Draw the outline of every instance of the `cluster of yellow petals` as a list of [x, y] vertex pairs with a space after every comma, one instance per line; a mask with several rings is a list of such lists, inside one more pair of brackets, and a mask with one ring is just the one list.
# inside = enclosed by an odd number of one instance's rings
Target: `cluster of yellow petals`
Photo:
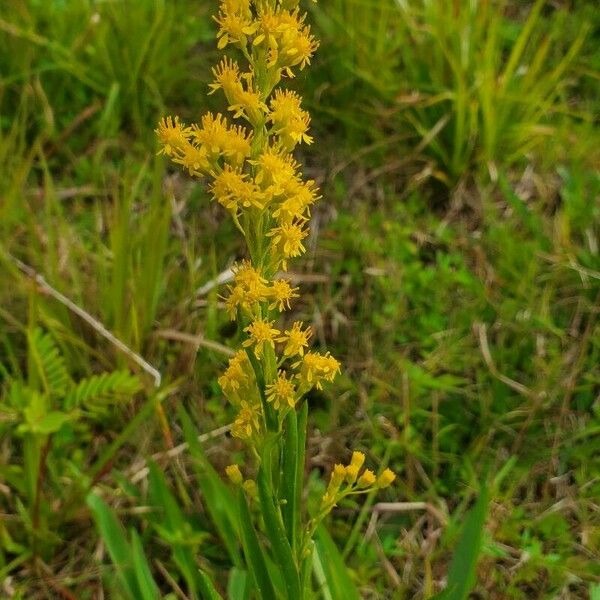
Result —
[[328, 352], [324, 354], [313, 352], [308, 352], [299, 362], [295, 363], [295, 367], [300, 369], [299, 378], [304, 388], [310, 389], [314, 386], [318, 389], [322, 389], [322, 381], [332, 382], [336, 376], [340, 371], [340, 363]]
[[303, 142], [307, 144], [312, 144], [313, 138], [307, 134], [310, 124], [310, 117], [309, 113], [301, 108], [301, 97], [293, 91], [277, 89], [273, 97], [270, 102], [270, 107], [269, 122], [272, 123], [273, 130], [280, 140], [283, 146], [287, 148], [292, 148], [297, 144]]
[[186, 125], [175, 116], [162, 119], [156, 131], [161, 145], [160, 152], [194, 176], [208, 179], [208, 188], [213, 200], [228, 211], [246, 239], [252, 258], [233, 267], [233, 280], [224, 299], [226, 310], [231, 319], [242, 319], [246, 324], [242, 349], [233, 356], [219, 381], [223, 394], [239, 410], [231, 431], [236, 437], [256, 441], [266, 430], [266, 410], [273, 410], [280, 414], [293, 409], [305, 393], [333, 380], [340, 370], [340, 363], [328, 353], [308, 351], [312, 330], [298, 321], [287, 328], [276, 326], [277, 314], [291, 308], [292, 301], [299, 296], [298, 289], [277, 272], [288, 270], [288, 261], [305, 253], [311, 207], [320, 197], [315, 181], [303, 179], [300, 165], [291, 154], [298, 144], [311, 144], [310, 115], [302, 106], [302, 99], [295, 91], [276, 88], [283, 78], [290, 78], [309, 63], [318, 45], [296, 0], [222, 0], [216, 17], [218, 48], [234, 47], [244, 59], [244, 64], [229, 57], [222, 58], [212, 71], [214, 79], [208, 93], [223, 93], [227, 103], [227, 115], [207, 112], [198, 124]]
[[280, 370], [277, 379], [266, 387], [266, 395], [267, 401], [273, 403], [275, 409], [279, 410], [281, 406], [287, 404], [290, 408], [294, 408], [296, 401], [296, 388], [292, 379], [288, 379], [284, 371]]
[[224, 393], [231, 402], [236, 405], [241, 405], [242, 399], [248, 400], [251, 399], [258, 401], [255, 376], [248, 357], [245, 351], [239, 350], [230, 360], [227, 368], [218, 380], [219, 384]]

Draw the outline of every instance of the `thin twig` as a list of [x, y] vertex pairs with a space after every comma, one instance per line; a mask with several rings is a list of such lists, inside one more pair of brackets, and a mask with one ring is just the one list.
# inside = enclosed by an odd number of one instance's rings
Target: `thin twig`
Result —
[[[163, 459], [171, 459], [183, 453], [188, 447], [188, 443], [185, 442], [166, 451], [155, 453], [149, 459], [157, 462]], [[145, 478], [148, 474], [149, 470], [147, 464], [147, 460], [143, 459], [129, 469], [130, 476], [130, 480], [135, 483]], [[228, 424], [207, 433], [201, 434], [197, 437], [198, 441], [202, 443], [226, 434], [231, 429], [232, 425]]]
[[418, 502], [384, 502], [376, 503], [372, 508], [372, 513], [376, 514], [387, 513], [395, 513], [408, 512], [420, 510], [424, 510], [430, 513], [443, 526], [447, 525], [448, 520], [442, 511], [429, 502], [416, 501]]
[[196, 296], [204, 296], [214, 288], [225, 283], [227, 283], [233, 280], [234, 274], [233, 270], [230, 267], [222, 272], [216, 277], [210, 280], [206, 283], [196, 290]]
[[155, 387], [160, 387], [162, 379], [161, 373], [141, 356], [130, 348], [113, 334], [99, 321], [60, 292], [51, 286], [45, 279], [45, 278], [34, 269], [9, 253], [5, 252], [6, 256], [17, 266], [20, 271], [33, 280], [49, 295], [61, 303], [87, 323], [96, 331], [105, 338], [153, 377]]
[[175, 592], [178, 597], [182, 600], [189, 600], [189, 598], [171, 575], [163, 564], [157, 559], [155, 559], [154, 563], [165, 579], [169, 584]]
[[196, 351], [197, 351], [199, 347], [204, 347], [228, 356], [232, 356], [236, 353], [226, 346], [215, 341], [204, 338], [202, 335], [195, 335], [171, 329], [157, 331], [155, 335], [158, 337], [169, 340], [173, 340], [187, 343], [195, 347]]
[[509, 387], [515, 390], [520, 394], [529, 398], [538, 398], [539, 395], [529, 388], [499, 372], [494, 362], [490, 352], [487, 336], [487, 328], [485, 324], [481, 323], [475, 323], [475, 328], [478, 334], [479, 342], [482, 354], [485, 362], [492, 375]]

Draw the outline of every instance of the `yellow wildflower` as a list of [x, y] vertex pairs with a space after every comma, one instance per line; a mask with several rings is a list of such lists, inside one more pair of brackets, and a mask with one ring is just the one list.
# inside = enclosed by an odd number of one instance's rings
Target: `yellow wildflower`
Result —
[[267, 284], [266, 280], [252, 264], [249, 260], [242, 260], [241, 262], [236, 264], [233, 268], [235, 282], [246, 287], [249, 287], [254, 284]]
[[192, 137], [196, 142], [206, 146], [208, 152], [214, 154], [218, 154], [222, 151], [223, 143], [228, 131], [227, 121], [219, 112], [215, 115], [210, 112], [202, 116], [201, 123], [201, 128], [197, 125], [192, 125]]
[[231, 320], [235, 320], [237, 316], [237, 311], [239, 307], [247, 305], [247, 294], [245, 289], [239, 285], [233, 287], [229, 287], [229, 294], [225, 300], [225, 305], [226, 311]]
[[184, 147], [182, 148], [177, 156], [172, 160], [175, 162], [182, 165], [189, 173], [190, 175], [199, 176], [207, 173], [210, 165], [207, 157], [207, 153], [205, 148], [201, 146], [195, 146], [189, 143]]
[[218, 158], [222, 154], [236, 166], [241, 166], [245, 158], [250, 155], [252, 137], [242, 126], [229, 126], [224, 116], [219, 113], [215, 115], [208, 113], [202, 117], [202, 126], [192, 125], [192, 136], [195, 141], [206, 147], [207, 151], [213, 159]]
[[230, 43], [239, 43], [246, 46], [248, 36], [252, 35], [256, 30], [256, 24], [252, 22], [252, 17], [249, 0], [222, 0], [218, 16], [213, 17], [218, 24], [220, 28], [217, 34], [218, 41], [217, 48], [222, 49]]
[[[293, 75], [289, 67], [299, 66], [301, 70], [308, 64], [319, 45], [315, 38], [310, 34], [310, 27], [306, 26], [290, 26], [283, 31], [280, 37], [279, 48], [279, 55], [278, 64], [286, 69], [287, 75]], [[303, 21], [303, 17], [297, 24]]]
[[259, 208], [263, 208], [264, 197], [253, 181], [248, 181], [248, 175], [233, 167], [225, 165], [224, 169], [214, 177], [213, 183], [210, 186], [210, 190], [213, 196], [217, 201], [234, 215], [242, 208], [254, 207]]
[[250, 497], [255, 498], [256, 498], [258, 494], [257, 485], [255, 481], [250, 479], [248, 479], [244, 481], [242, 486], [245, 491]]
[[346, 480], [351, 486], [355, 482], [358, 476], [358, 469], [350, 465], [346, 467]]
[[246, 133], [246, 131], [243, 127], [235, 125], [229, 128], [227, 135], [223, 143], [223, 153], [234, 165], [238, 166], [242, 165], [245, 159], [250, 156], [251, 151], [252, 135]]
[[273, 321], [269, 321], [259, 318], [252, 322], [249, 326], [243, 330], [249, 334], [249, 339], [243, 342], [244, 347], [254, 346], [254, 352], [257, 358], [261, 357], [263, 353], [265, 345], [270, 345], [273, 349], [276, 336], [280, 334], [279, 330], [273, 328]]
[[351, 459], [350, 466], [354, 467], [359, 470], [363, 465], [365, 461], [365, 457], [364, 453], [356, 451], [354, 451]]
[[239, 400], [239, 391], [244, 387], [248, 387], [254, 380], [253, 371], [245, 351], [240, 350], [229, 360], [228, 367], [218, 381], [223, 392], [230, 400], [234, 401]]
[[277, 339], [278, 342], [285, 342], [283, 353], [285, 357], [300, 356], [304, 356], [304, 348], [308, 346], [308, 341], [312, 334], [312, 329], [309, 327], [302, 329], [302, 323], [296, 320], [290, 330], [285, 330], [283, 336]]
[[292, 409], [295, 405], [296, 400], [295, 396], [296, 390], [294, 385], [291, 380], [287, 379], [285, 373], [279, 370], [277, 379], [272, 383], [266, 386], [266, 397], [268, 402], [272, 402], [276, 410], [280, 410], [281, 404], [286, 404]]
[[254, 90], [249, 76], [248, 76], [246, 89], [243, 88], [236, 91], [234, 100], [227, 109], [233, 112], [233, 118], [243, 117], [252, 124], [256, 125], [260, 120], [263, 114], [268, 110], [261, 98], [259, 92]]
[[237, 62], [225, 57], [221, 61], [217, 66], [212, 69], [213, 76], [215, 77], [215, 83], [209, 84], [210, 90], [209, 95], [220, 89], [222, 89], [229, 103], [232, 104], [242, 90], [243, 93], [243, 88], [240, 76], [240, 71]]
[[276, 252], [282, 255], [281, 265], [285, 271], [287, 268], [287, 259], [298, 256], [305, 252], [305, 248], [302, 241], [308, 234], [307, 230], [302, 228], [302, 225], [295, 223], [283, 223], [272, 230], [266, 235], [273, 238], [273, 245]]
[[260, 417], [259, 406], [250, 403], [246, 401], [241, 401], [241, 408], [232, 426], [232, 435], [241, 439], [249, 439], [255, 434], [260, 433]]
[[179, 117], [165, 117], [159, 121], [158, 127], [155, 131], [163, 148], [158, 153], [171, 157], [175, 156], [189, 145], [188, 141], [191, 135], [191, 129], [185, 126], [180, 122]]
[[281, 11], [276, 12], [271, 8], [267, 6], [259, 10], [257, 25], [257, 34], [253, 41], [253, 46], [259, 46], [264, 43], [267, 48], [267, 66], [271, 67], [276, 64], [278, 55], [278, 44], [277, 40], [282, 24]]
[[249, 302], [258, 302], [266, 300], [270, 290], [267, 286], [267, 281], [252, 265], [249, 261], [243, 261], [234, 267], [234, 278], [237, 285], [242, 286], [246, 293]]
[[340, 463], [335, 464], [331, 474], [329, 483], [321, 502], [322, 509], [330, 505], [329, 508], [336, 503], [339, 490], [346, 477], [346, 467]]
[[309, 113], [301, 108], [301, 97], [293, 91], [277, 89], [273, 97], [270, 102], [270, 109], [269, 120], [273, 125], [273, 130], [278, 136], [283, 146], [289, 150], [293, 149], [296, 144], [303, 142], [311, 145], [313, 138], [307, 134], [310, 123], [310, 117]]
[[306, 214], [310, 215], [309, 211], [310, 207], [318, 198], [318, 190], [316, 187], [315, 182], [311, 180], [304, 182], [296, 178], [287, 181], [283, 187], [283, 194], [284, 200], [277, 206], [273, 212], [273, 216], [278, 219], [280, 223], [289, 223], [307, 220]]
[[298, 297], [298, 288], [292, 288], [289, 282], [284, 279], [279, 279], [274, 281], [273, 281], [271, 286], [268, 290], [268, 296], [273, 300], [269, 307], [270, 310], [277, 308], [280, 312], [290, 308], [290, 303], [291, 299]]
[[258, 172], [255, 178], [256, 182], [264, 187], [271, 186], [275, 186], [274, 194], [280, 194], [284, 192], [282, 186], [294, 178], [299, 165], [290, 154], [282, 155], [274, 149], [267, 149], [255, 160], [250, 163], [258, 167]]
[[329, 486], [330, 489], [334, 489], [337, 491], [345, 479], [346, 469], [342, 464], [336, 463], [332, 472]]
[[294, 367], [300, 367], [300, 372], [299, 376], [303, 385], [310, 388], [314, 386], [318, 389], [322, 389], [322, 382], [327, 381], [332, 382], [340, 370], [340, 363], [328, 352], [324, 355], [313, 352], [308, 352], [301, 361], [296, 362]]

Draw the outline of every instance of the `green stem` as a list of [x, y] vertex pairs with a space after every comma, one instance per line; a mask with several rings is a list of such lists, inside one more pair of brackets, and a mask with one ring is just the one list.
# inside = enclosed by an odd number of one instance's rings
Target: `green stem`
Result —
[[289, 600], [295, 600], [302, 598], [299, 575], [290, 544], [286, 536], [278, 503], [274, 497], [270, 486], [266, 468], [261, 464], [257, 478], [258, 493], [264, 521], [266, 533], [272, 545], [274, 558], [281, 568]]

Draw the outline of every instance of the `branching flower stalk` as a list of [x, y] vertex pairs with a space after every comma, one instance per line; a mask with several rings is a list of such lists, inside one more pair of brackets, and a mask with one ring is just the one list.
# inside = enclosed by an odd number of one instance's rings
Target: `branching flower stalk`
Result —
[[[194, 177], [206, 179], [211, 196], [228, 211], [245, 240], [250, 258], [237, 264], [224, 304], [230, 318], [238, 321], [246, 337], [219, 380], [224, 395], [238, 410], [232, 433], [246, 443], [256, 463], [256, 481], [244, 478], [237, 464], [226, 469], [230, 480], [239, 487], [240, 512], [248, 513], [247, 500], [258, 503], [274, 561], [281, 570], [289, 598], [302, 598], [310, 583], [310, 556], [316, 527], [343, 497], [389, 486], [395, 475], [387, 469], [378, 477], [370, 470], [362, 471], [365, 455], [355, 452], [349, 466], [336, 465], [317, 514], [304, 523], [301, 506], [306, 438], [307, 392], [333, 381], [340, 370], [340, 364], [329, 352], [321, 353], [309, 349], [311, 329], [299, 321], [282, 330], [277, 323], [279, 315], [290, 308], [299, 291], [284, 275], [290, 261], [304, 253], [311, 207], [320, 197], [315, 182], [302, 177], [300, 165], [292, 155], [297, 145], [314, 142], [309, 133], [310, 117], [297, 93], [280, 86], [309, 64], [318, 46], [297, 0], [222, 0], [215, 20], [218, 25], [218, 49], [236, 51], [236, 58], [225, 56], [213, 70], [214, 79], [209, 92], [225, 95], [229, 115], [206, 113], [199, 124], [185, 125], [176, 117], [163, 118], [157, 130], [162, 152]], [[242, 542], [260, 597], [269, 597], [269, 588], [256, 557], [255, 536], [241, 516], [240, 527]]]

